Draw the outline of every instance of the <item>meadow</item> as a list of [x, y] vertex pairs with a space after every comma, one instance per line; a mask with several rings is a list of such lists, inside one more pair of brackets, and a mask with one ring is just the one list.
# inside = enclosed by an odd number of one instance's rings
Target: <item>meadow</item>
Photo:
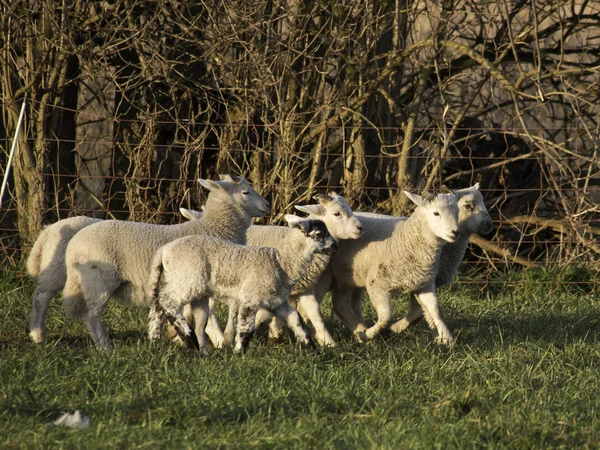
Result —
[[[264, 333], [258, 333], [244, 356], [217, 350], [206, 358], [167, 342], [151, 345], [144, 335], [148, 311], [112, 304], [105, 313], [107, 328], [117, 348], [107, 353], [94, 350], [84, 325], [65, 318], [58, 298], [52, 302], [48, 319], [48, 343], [40, 347], [30, 342], [25, 331], [30, 305], [32, 284], [7, 273], [0, 276], [0, 448], [22, 448], [337, 448], [407, 449], [454, 448], [600, 448], [600, 324], [600, 304], [591, 284], [561, 284], [556, 274], [542, 269], [525, 275], [512, 273], [495, 275], [484, 290], [479, 283], [459, 283], [441, 291], [440, 297], [446, 320], [458, 341], [453, 349], [436, 347], [425, 322], [419, 323], [400, 336], [379, 339], [368, 345], [357, 345], [330, 310], [330, 301], [324, 303], [326, 321], [340, 345], [333, 349], [300, 349], [289, 336], [278, 346], [268, 346]], [[64, 413], [79, 409], [91, 418], [91, 427], [81, 430], [55, 426], [50, 423]], [[407, 309], [407, 297], [400, 296], [393, 302], [396, 318]], [[367, 307], [364, 314], [372, 320], [373, 310]], [[589, 274], [572, 276], [585, 281]]]

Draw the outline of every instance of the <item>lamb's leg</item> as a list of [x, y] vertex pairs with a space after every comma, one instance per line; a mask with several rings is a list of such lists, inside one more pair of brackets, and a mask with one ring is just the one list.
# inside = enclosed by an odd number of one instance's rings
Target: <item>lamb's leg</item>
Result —
[[280, 342], [283, 338], [284, 329], [285, 323], [280, 319], [276, 317], [272, 317], [271, 322], [270, 320], [269, 327], [268, 338], [269, 342], [274, 343]]
[[[240, 307], [237, 316], [237, 320], [235, 344], [234, 350], [236, 353], [245, 352], [255, 330], [255, 324], [257, 309], [249, 307]], [[231, 308], [238, 306], [232, 303], [230, 307]]]
[[352, 295], [351, 304], [352, 309], [360, 322], [366, 328], [362, 314], [362, 304], [365, 296], [366, 290], [365, 288], [358, 288], [354, 290]]
[[226, 348], [234, 349], [236, 341], [237, 336], [238, 322], [239, 312], [237, 303], [233, 300], [229, 302], [229, 309], [227, 329], [225, 331], [225, 340]]
[[224, 332], [225, 344], [224, 342], [226, 348], [234, 348], [237, 334], [237, 325], [239, 312], [238, 309], [238, 302], [232, 299], [229, 299], [228, 304], [229, 309], [228, 314], [228, 321]]
[[[211, 298], [208, 305], [209, 311], [208, 321], [204, 330], [210, 339], [214, 347], [219, 349], [225, 347], [225, 337], [221, 329], [215, 314], [216, 300]], [[202, 334], [202, 330], [199, 330], [199, 315], [204, 314], [199, 310], [196, 309], [196, 301], [192, 302], [192, 307], [194, 318], [196, 336], [197, 336], [200, 341], [200, 334]]]
[[85, 321], [91, 336], [94, 344], [98, 350], [108, 350], [112, 349], [112, 344], [108, 336], [108, 334], [101, 320], [101, 312], [95, 310], [91, 310], [86, 314]]
[[430, 284], [429, 286], [415, 293], [417, 300], [423, 309], [427, 321], [431, 329], [437, 330], [437, 336], [436, 341], [441, 344], [452, 346], [454, 343], [454, 339], [450, 331], [444, 322], [442, 318], [438, 300], [435, 291], [435, 284]]
[[[210, 301], [207, 297], [202, 299], [195, 299], [192, 303], [192, 307], [195, 325], [195, 331], [190, 336], [187, 341], [188, 345], [199, 349], [202, 354], [208, 354], [207, 349], [207, 336], [205, 331], [210, 313]], [[180, 326], [180, 331], [186, 332], [187, 328], [189, 328], [189, 322], [178, 312], [176, 316], [178, 320], [181, 318], [185, 324], [185, 326]]]
[[269, 343], [274, 344], [280, 341], [283, 337], [284, 323], [280, 319], [275, 316], [269, 311], [262, 308], [257, 312], [255, 325], [257, 329], [263, 324], [267, 322], [269, 323], [268, 339]]
[[161, 334], [165, 319], [164, 311], [158, 302], [156, 302], [151, 309], [148, 318], [148, 337], [150, 341], [154, 342], [160, 339]]
[[271, 321], [274, 317], [269, 311], [263, 308], [260, 308], [257, 313], [255, 325], [257, 329], [264, 324]]
[[306, 321], [310, 322], [311, 325], [314, 330], [315, 338], [321, 346], [330, 347], [335, 347], [336, 343], [326, 327], [320, 310], [320, 306], [318, 300], [312, 292], [309, 292], [299, 296], [297, 306], [298, 311]]
[[305, 346], [311, 345], [311, 341], [308, 333], [302, 325], [302, 321], [297, 310], [294, 308], [286, 301], [272, 311], [275, 315], [287, 324], [294, 334], [298, 342]]
[[[165, 331], [165, 336], [168, 341], [172, 341], [180, 345], [187, 345], [182, 341], [174, 327], [168, 321]], [[182, 313], [184, 317], [190, 325], [194, 321], [192, 309], [190, 302], [189, 304], [184, 305]]]
[[409, 309], [405, 317], [390, 326], [390, 330], [394, 333], [398, 334], [402, 332], [408, 328], [408, 327], [417, 322], [423, 317], [423, 310], [421, 306], [413, 294], [411, 294], [409, 306]]
[[[93, 341], [97, 349], [102, 350], [108, 350], [112, 349], [112, 344], [107, 331], [101, 320], [101, 316], [107, 304], [111, 294], [105, 290], [101, 291], [90, 290], [89, 294], [85, 289], [81, 307], [85, 309], [84, 319]], [[67, 296], [64, 300], [67, 301]]]
[[43, 343], [45, 340], [45, 328], [44, 324], [48, 308], [52, 300], [62, 287], [62, 285], [57, 289], [47, 286], [46, 280], [39, 280], [36, 287], [32, 302], [32, 307], [28, 329], [29, 336], [36, 343]]
[[70, 317], [83, 317], [97, 349], [111, 349], [112, 345], [107, 332], [101, 320], [101, 315], [113, 294], [123, 283], [118, 272], [112, 269], [103, 270], [90, 263], [89, 265], [67, 267], [67, 279], [63, 294], [63, 303]]
[[183, 315], [179, 312], [174, 313], [166, 310], [166, 317], [173, 326], [184, 343], [190, 348], [199, 350], [202, 354], [206, 354], [206, 339], [204, 335], [204, 344], [201, 345], [196, 335]]
[[366, 337], [365, 332], [367, 328], [356, 315], [351, 306], [351, 297], [354, 289], [350, 288], [342, 289], [339, 288], [332, 290], [332, 302], [334, 311], [348, 328], [354, 333], [354, 338], [359, 342], [366, 342]]
[[379, 287], [375, 285], [371, 285], [367, 290], [371, 302], [377, 313], [377, 322], [371, 327], [365, 331], [365, 336], [369, 341], [379, 335], [381, 331], [388, 327], [392, 319], [392, 310], [391, 293], [387, 290]]

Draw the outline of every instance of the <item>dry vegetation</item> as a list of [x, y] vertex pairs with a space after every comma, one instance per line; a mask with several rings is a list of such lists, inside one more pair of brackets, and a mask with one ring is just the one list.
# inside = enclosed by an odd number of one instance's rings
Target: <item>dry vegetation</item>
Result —
[[277, 216], [289, 210], [290, 204], [325, 189], [341, 190], [354, 207], [402, 214], [408, 211], [401, 190], [432, 190], [443, 185], [460, 188], [480, 180], [499, 231], [493, 242], [480, 241], [476, 254], [488, 260], [500, 260], [528, 265], [531, 261], [596, 264], [600, 248], [595, 242], [598, 202], [598, 124], [600, 11], [597, 3], [584, 0], [530, 1], [339, 1], [261, 0], [212, 2], [114, 1], [0, 0], [0, 145], [6, 151], [23, 98], [29, 103], [25, 131], [21, 134], [8, 211], [3, 212], [0, 244], [10, 262], [21, 245], [28, 246], [43, 224], [78, 212], [151, 221], [172, 221], [178, 206], [198, 207], [203, 197], [190, 180], [227, 172], [242, 172], [270, 199]]

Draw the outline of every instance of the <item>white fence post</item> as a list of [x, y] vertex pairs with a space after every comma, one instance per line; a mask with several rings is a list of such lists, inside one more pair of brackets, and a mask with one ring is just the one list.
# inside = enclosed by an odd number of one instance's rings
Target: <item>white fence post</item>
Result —
[[21, 125], [24, 117], [26, 102], [26, 98], [24, 98], [22, 106], [16, 128], [13, 140], [9, 157], [6, 168], [2, 185], [0, 192], [0, 211], [2, 208], [2, 201], [6, 188], [14, 154], [16, 147], [18, 143], [17, 139], [20, 131]]

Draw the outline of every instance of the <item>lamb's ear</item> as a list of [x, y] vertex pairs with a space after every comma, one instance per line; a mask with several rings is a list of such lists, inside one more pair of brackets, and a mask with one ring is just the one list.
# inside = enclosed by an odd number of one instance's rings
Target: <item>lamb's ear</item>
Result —
[[188, 209], [181, 207], [179, 210], [181, 215], [185, 218], [189, 220], [197, 220], [201, 218], [202, 214], [200, 211], [199, 211]]
[[294, 208], [310, 215], [317, 216], [321, 216], [325, 214], [325, 208], [321, 205], [295, 205]]
[[418, 206], [422, 206], [424, 205], [425, 201], [422, 197], [417, 194], [411, 193], [407, 191], [404, 191], [404, 193], [412, 202]]
[[471, 189], [475, 189], [479, 190], [480, 188], [480, 183], [478, 182], [476, 183], [474, 183], [476, 184], [472, 186]]
[[326, 204], [329, 202], [334, 200], [334, 198], [326, 194], [317, 194], [313, 196], [313, 199], [317, 200], [321, 204]]
[[226, 183], [222, 181], [217, 181], [206, 179], [198, 179], [198, 181], [202, 186], [210, 191], [218, 191], [218, 190], [226, 192], [228, 191], [225, 188], [221, 183]]
[[436, 196], [436, 194], [425, 191], [422, 195], [421, 198], [429, 202], [433, 201]]
[[288, 225], [292, 228], [297, 228], [304, 233], [308, 232], [309, 226], [309, 221], [304, 218], [290, 214], [286, 214], [285, 219], [288, 223]]
[[442, 185], [440, 188], [440, 193], [449, 194], [455, 194], [455, 192], [453, 191], [445, 185]]
[[235, 175], [224, 174], [220, 174], [219, 177], [221, 181], [223, 181], [231, 183], [239, 183], [243, 180], [245, 181], [244, 177], [240, 177]]

